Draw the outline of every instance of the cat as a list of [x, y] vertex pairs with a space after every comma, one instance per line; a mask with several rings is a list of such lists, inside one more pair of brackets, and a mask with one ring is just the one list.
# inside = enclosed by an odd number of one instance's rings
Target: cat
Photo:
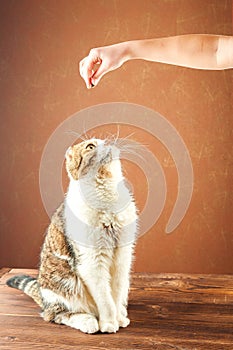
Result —
[[85, 333], [95, 333], [99, 331], [105, 333], [116, 333], [120, 327], [127, 327], [130, 322], [127, 313], [128, 296], [130, 279], [130, 273], [138, 227], [138, 218], [136, 205], [132, 194], [126, 185], [122, 171], [120, 157], [120, 151], [116, 143], [94, 138], [69, 147], [66, 153], [66, 168], [70, 182], [64, 201], [52, 216], [41, 252], [38, 279], [27, 276], [15, 276], [7, 281], [8, 286], [20, 289], [35, 300], [42, 309], [41, 316], [47, 321], [63, 324], [77, 329]]

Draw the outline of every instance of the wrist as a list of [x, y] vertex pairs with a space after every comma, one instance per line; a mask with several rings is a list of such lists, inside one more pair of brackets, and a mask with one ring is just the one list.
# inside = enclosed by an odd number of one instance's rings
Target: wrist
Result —
[[140, 58], [139, 56], [140, 54], [140, 44], [141, 40], [131, 40], [133, 41], [128, 41], [122, 42], [116, 45], [120, 45], [118, 47], [121, 57], [123, 63], [124, 63], [130, 60]]
[[124, 43], [126, 44], [125, 49], [127, 60], [140, 59], [148, 59], [147, 55], [148, 56], [150, 56], [151, 45], [151, 41], [150, 39], [146, 39], [144, 40], [134, 40], [126, 42]]
[[124, 54], [125, 62], [129, 60], [140, 58], [138, 56], [138, 48], [140, 40], [132, 40], [134, 41], [130, 41], [124, 42]]

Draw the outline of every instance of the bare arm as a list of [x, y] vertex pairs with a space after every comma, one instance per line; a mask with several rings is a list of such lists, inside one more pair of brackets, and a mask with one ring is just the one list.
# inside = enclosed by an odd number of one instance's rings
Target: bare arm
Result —
[[89, 55], [80, 62], [80, 73], [85, 81], [88, 88], [97, 84], [104, 74], [119, 67], [128, 60], [139, 59], [176, 65], [198, 69], [218, 70], [223, 69], [233, 68], [233, 36], [206, 35], [204, 34], [191, 34], [186, 35], [163, 38], [130, 41], [94, 49], [90, 51]]
[[[220, 36], [214, 35], [206, 35], [202, 34], [198, 35], [192, 34], [194, 35], [187, 35], [164, 38], [153, 39], [129, 42], [130, 59], [140, 58], [146, 60], [171, 64], [193, 68], [200, 69], [218, 69], [233, 68], [233, 37]], [[231, 50], [231, 60], [229, 56]]]

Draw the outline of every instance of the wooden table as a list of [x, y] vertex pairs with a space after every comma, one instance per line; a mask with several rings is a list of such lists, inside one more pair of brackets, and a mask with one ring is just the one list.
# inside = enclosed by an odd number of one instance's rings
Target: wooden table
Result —
[[233, 350], [233, 275], [214, 275], [148, 274], [137, 273], [133, 274], [129, 305], [130, 327], [121, 330], [115, 334], [100, 334], [90, 335], [84, 334], [77, 330], [61, 325], [46, 323], [39, 315], [40, 309], [31, 299], [18, 290], [12, 289], [5, 285], [5, 281], [14, 274], [29, 274], [36, 277], [37, 270], [3, 269], [0, 284], [0, 350], [29, 349], [54, 349], [58, 350], [81, 349], [95, 350], [99, 349], [124, 350], [128, 349], [189, 350], [213, 349], [218, 350]]

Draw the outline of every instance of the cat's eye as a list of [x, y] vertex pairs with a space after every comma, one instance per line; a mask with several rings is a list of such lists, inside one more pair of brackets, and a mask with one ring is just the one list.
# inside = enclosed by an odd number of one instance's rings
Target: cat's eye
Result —
[[96, 146], [93, 144], [88, 144], [86, 147], [86, 149], [91, 150], [93, 150]]

